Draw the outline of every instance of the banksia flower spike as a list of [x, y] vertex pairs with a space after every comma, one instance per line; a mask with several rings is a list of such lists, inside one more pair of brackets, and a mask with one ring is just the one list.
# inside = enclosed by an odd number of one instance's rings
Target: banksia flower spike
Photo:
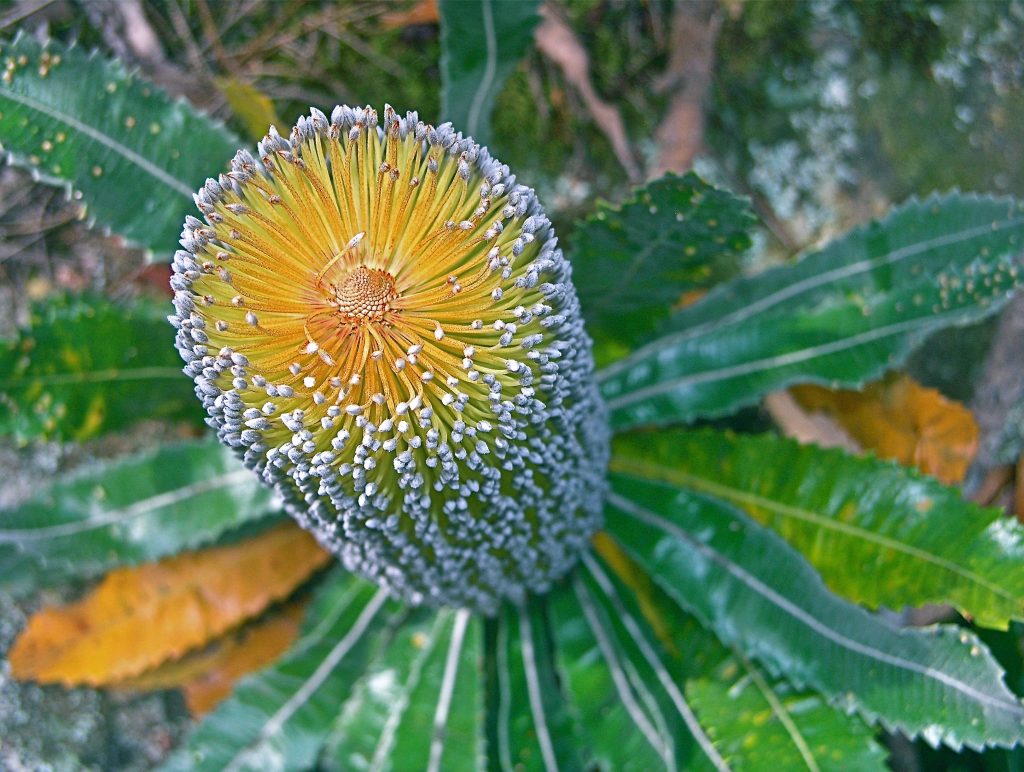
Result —
[[446, 125], [435, 127], [386, 107], [381, 123], [374, 109], [338, 106], [329, 117], [315, 108], [284, 137], [273, 128], [258, 146], [258, 158], [239, 150], [228, 174], [209, 180], [194, 198], [206, 221], [188, 217], [173, 264], [178, 347], [217, 435], [282, 495], [290, 514], [348, 566], [409, 600], [493, 611], [498, 601], [545, 589], [572, 566], [599, 524], [608, 441], [605, 415], [593, 379], [593, 361], [567, 264], [537, 197], [484, 149]]

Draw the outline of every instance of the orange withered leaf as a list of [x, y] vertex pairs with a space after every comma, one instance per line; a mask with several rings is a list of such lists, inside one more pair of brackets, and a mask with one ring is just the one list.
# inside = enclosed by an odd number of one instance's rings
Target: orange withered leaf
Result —
[[195, 716], [205, 715], [230, 693], [234, 685], [240, 678], [273, 662], [291, 646], [298, 636], [302, 614], [305, 610], [306, 603], [291, 603], [282, 609], [238, 630], [221, 637], [202, 650], [190, 653], [179, 660], [168, 662], [135, 678], [119, 683], [118, 687], [143, 691], [182, 687], [189, 710]]
[[791, 391], [796, 400], [807, 410], [824, 412], [832, 416], [863, 448], [874, 451], [880, 457], [894, 459], [905, 465], [914, 466], [948, 484], [962, 480], [977, 449], [979, 430], [969, 410], [959, 403], [948, 399], [936, 390], [923, 387], [907, 375], [895, 375], [872, 384], [861, 391], [840, 390], [834, 391], [811, 385], [795, 386]]
[[381, 22], [385, 29], [394, 29], [419, 24], [439, 24], [439, 9], [437, 0], [419, 0], [407, 10], [401, 10], [389, 12], [381, 16]]
[[32, 617], [8, 654], [14, 676], [18, 679], [69, 685], [105, 685], [127, 679], [203, 645], [264, 610], [270, 604], [286, 597], [331, 557], [305, 532], [289, 522], [244, 542], [181, 555], [151, 564], [114, 570], [83, 600], [63, 607], [43, 609]]

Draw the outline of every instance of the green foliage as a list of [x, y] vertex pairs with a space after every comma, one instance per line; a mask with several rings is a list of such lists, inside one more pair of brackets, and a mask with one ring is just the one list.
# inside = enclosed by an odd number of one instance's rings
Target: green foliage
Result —
[[[582, 614], [598, 646], [603, 663], [607, 667], [619, 699], [635, 725], [634, 731], [642, 735], [659, 757], [659, 764], [666, 768], [726, 770], [725, 761], [715, 749], [687, 703], [679, 685], [672, 677], [666, 663], [666, 653], [651, 628], [629, 609], [618, 595], [611, 581], [595, 560], [585, 558], [586, 571], [573, 582], [574, 596], [572, 600]], [[671, 625], [672, 620], [661, 618], [660, 623]], [[563, 614], [568, 615], [569, 611], [563, 604]]]
[[647, 341], [685, 292], [707, 288], [735, 274], [741, 255], [751, 246], [748, 231], [756, 221], [747, 203], [727, 192], [716, 189], [692, 173], [682, 177], [669, 175], [634, 191], [632, 196], [619, 206], [599, 202], [597, 211], [574, 229], [570, 253], [574, 267], [574, 278], [585, 317], [593, 333], [631, 347]]
[[554, 653], [551, 648], [551, 636], [544, 600], [536, 599], [528, 605], [518, 608], [506, 606], [496, 620], [487, 622], [486, 638], [489, 642], [487, 668], [487, 732], [490, 764], [504, 769], [524, 765], [533, 765], [547, 769], [584, 770], [579, 728], [560, 687], [554, 664]]
[[885, 219], [857, 229], [797, 263], [719, 285], [701, 301], [675, 315], [666, 334], [598, 374], [616, 428], [687, 421], [726, 414], [757, 400], [764, 394], [800, 381], [855, 388], [902, 362], [917, 343], [938, 328], [974, 322], [999, 310], [1022, 280], [1016, 262], [1024, 234], [1024, 205], [1011, 200], [952, 195], [906, 204]]
[[[437, 612], [423, 610], [412, 612], [409, 619], [400, 627], [370, 663], [338, 715], [325, 746], [321, 764], [326, 769], [339, 770], [380, 768], [396, 770], [425, 768], [432, 759], [444, 769], [475, 769], [484, 757], [481, 685], [479, 675], [482, 644], [479, 620], [471, 619], [467, 612], [444, 609]], [[435, 721], [442, 718], [443, 736], [435, 732]], [[438, 711], [444, 707], [443, 717]]]
[[1024, 707], [1003, 683], [1003, 671], [974, 634], [953, 626], [905, 631], [829, 593], [814, 570], [780, 538], [724, 503], [674, 486], [612, 473], [607, 516], [608, 529], [678, 603], [711, 627], [723, 641], [797, 685], [806, 685], [872, 721], [955, 748], [1014, 744], [1021, 735]]
[[13, 40], [0, 42], [0, 58], [8, 67], [0, 82], [0, 145], [13, 162], [32, 171], [39, 179], [80, 193], [89, 215], [96, 223], [156, 253], [160, 259], [169, 260], [186, 214], [194, 212], [192, 195], [205, 179], [222, 171], [240, 144], [238, 139], [183, 101], [174, 101], [150, 83], [127, 73], [120, 63], [51, 41], [43, 45], [24, 33]]
[[882, 63], [888, 67], [901, 60], [923, 70], [941, 55], [944, 41], [936, 16], [941, 13], [942, 0], [896, 0], [883, 5], [872, 3], [848, 2], [848, 6], [862, 27], [865, 45], [878, 55]]
[[709, 731], [716, 745], [737, 769], [774, 771], [806, 768], [838, 772], [866, 772], [870, 770], [886, 770], [885, 753], [874, 740], [870, 731], [853, 716], [844, 715], [832, 708], [820, 696], [797, 693], [784, 683], [771, 684], [765, 674], [750, 662], [740, 659], [727, 662], [711, 677], [687, 683], [686, 693], [701, 721], [712, 727]]
[[29, 327], [19, 330], [13, 339], [0, 343], [0, 436], [12, 436], [20, 446], [37, 439], [85, 440], [144, 419], [198, 419], [190, 382], [181, 375], [181, 360], [170, 344], [174, 337], [165, 318], [168, 308], [148, 301], [117, 305], [93, 295], [53, 298], [34, 307]]
[[363, 672], [369, 658], [382, 645], [384, 631], [400, 611], [398, 605], [387, 599], [385, 591], [337, 570], [320, 587], [308, 613], [300, 637], [287, 655], [270, 667], [244, 681], [231, 697], [206, 718], [185, 744], [160, 769], [168, 770], [266, 770], [268, 766], [282, 770], [303, 770], [312, 767], [327, 736], [340, 701]]
[[442, 120], [451, 121], [457, 129], [484, 145], [491, 141], [490, 120], [496, 98], [506, 80], [532, 42], [533, 30], [539, 19], [536, 0], [521, 0], [511, 3], [494, 0], [439, 0], [441, 24]]
[[870, 607], [901, 608], [907, 604], [950, 603], [984, 626], [1005, 629], [1010, 621], [1024, 619], [1024, 528], [995, 509], [986, 509], [961, 499], [957, 492], [922, 474], [890, 462], [852, 457], [840, 451], [819, 449], [769, 435], [747, 437], [708, 431], [668, 431], [655, 434], [625, 435], [617, 438], [613, 468], [699, 491], [739, 507], [756, 520], [778, 532], [820, 572], [831, 590]]
[[593, 624], [602, 626], [594, 628], [574, 594], [562, 593], [555, 597], [553, 604], [556, 637], [562, 679], [570, 704], [585, 732], [585, 740], [590, 748], [593, 761], [603, 768], [640, 772], [665, 766], [672, 760], [671, 739], [655, 732], [636, 695], [636, 687], [624, 676], [618, 642], [607, 635], [602, 618], [594, 619]]
[[[586, 558], [584, 580], [592, 598], [603, 604], [617, 627], [625, 632], [627, 641], [645, 640], [648, 650], [656, 651], [664, 666], [657, 684], [651, 682], [655, 693], [673, 682], [679, 686], [672, 701], [674, 707], [687, 706], [693, 718], [687, 733], [693, 736], [702, 731], [732, 769], [762, 769], [777, 756], [764, 754], [764, 744], [779, 736], [779, 727], [785, 730], [786, 743], [772, 746], [779, 759], [789, 755], [820, 760], [825, 752], [810, 739], [819, 733], [827, 737], [829, 754], [838, 749], [844, 763], [878, 766], [885, 755], [873, 738], [871, 729], [856, 715], [841, 716], [810, 690], [797, 691], [782, 678], [770, 678], [759, 667], [723, 645], [694, 617], [686, 613], [636, 565], [632, 565], [634, 592], [609, 570], [605, 570], [598, 560]], [[730, 681], [730, 695], [748, 686], [754, 690], [744, 695], [757, 719], [740, 743], [731, 742], [736, 736], [734, 717], [720, 714], [691, 698], [691, 689], [704, 684], [720, 684], [724, 679]], [[684, 743], [682, 734], [676, 732], [674, 743], [689, 750], [680, 762], [680, 769], [696, 763], [706, 756], [697, 742]], [[630, 661], [626, 672], [634, 672], [637, 663]], [[784, 704], [792, 703], [800, 708], [789, 712]], [[647, 623], [654, 619], [657, 629]]]
[[116, 566], [147, 562], [211, 542], [229, 530], [276, 513], [271, 495], [228, 449], [211, 439], [158, 447], [140, 455], [89, 467], [69, 477], [56, 479], [35, 497], [11, 510], [0, 511], [0, 588], [9, 591], [52, 585], [75, 578], [90, 578]]

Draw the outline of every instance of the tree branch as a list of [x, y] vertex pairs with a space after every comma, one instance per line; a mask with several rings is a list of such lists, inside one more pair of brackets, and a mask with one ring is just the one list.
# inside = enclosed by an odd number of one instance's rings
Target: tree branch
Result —
[[670, 94], [668, 109], [655, 134], [659, 152], [650, 176], [658, 177], [668, 172], [684, 173], [690, 169], [697, 154], [702, 150], [704, 142], [705, 104], [710, 87], [715, 59], [715, 48], [723, 17], [719, 5], [715, 0], [676, 0], [671, 23], [670, 54], [666, 71], [655, 85], [656, 90]]
[[550, 6], [544, 5], [541, 10], [542, 20], [535, 32], [535, 41], [540, 52], [553, 63], [561, 69], [568, 84], [576, 90], [598, 127], [607, 137], [618, 160], [633, 183], [641, 182], [642, 175], [629, 143], [622, 119], [617, 109], [599, 97], [590, 79], [588, 54], [568, 24], [557, 16]]

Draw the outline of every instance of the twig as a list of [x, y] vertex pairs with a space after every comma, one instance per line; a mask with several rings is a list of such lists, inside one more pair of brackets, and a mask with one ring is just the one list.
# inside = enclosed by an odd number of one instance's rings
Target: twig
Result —
[[705, 102], [710, 87], [715, 55], [715, 47], [722, 21], [719, 5], [715, 0], [676, 0], [671, 22], [670, 53], [666, 71], [655, 85], [655, 89], [670, 94], [669, 105], [664, 117], [655, 132], [658, 154], [651, 172], [653, 178], [668, 172], [682, 173], [688, 171], [704, 144]]
[[167, 6], [171, 22], [177, 35], [184, 45], [187, 58], [193, 71], [202, 73], [207, 81], [212, 81], [212, 77], [208, 66], [204, 59], [199, 46], [191, 32], [186, 16], [178, 4], [179, 0], [171, 0]]
[[140, 0], [123, 0], [116, 7], [122, 18], [125, 39], [133, 54], [141, 61], [153, 66], [163, 65], [166, 61], [166, 55], [157, 35], [145, 16]]
[[147, 76], [173, 95], [186, 97], [196, 105], [209, 110], [215, 107], [215, 91], [206, 87], [207, 81], [180, 67], [169, 60], [159, 35], [150, 22], [141, 0], [122, 0], [112, 4], [112, 9], [119, 17], [121, 32], [129, 54], [128, 60], [139, 64]]
[[1014, 493], [1013, 508], [1014, 513], [1018, 519], [1024, 520], [1024, 454], [1018, 460], [1016, 467], [1016, 472]]
[[1013, 468], [1008, 464], [991, 469], [984, 477], [980, 483], [972, 492], [969, 498], [976, 503], [985, 506], [993, 505], [999, 495], [1013, 480]]
[[234, 75], [227, 61], [228, 57], [223, 46], [217, 26], [210, 9], [205, 0], [197, 0], [197, 8], [199, 12], [200, 21], [209, 46], [212, 50], [215, 58], [222, 70]]
[[629, 143], [622, 119], [617, 109], [599, 97], [590, 79], [588, 54], [568, 24], [558, 17], [548, 4], [541, 7], [542, 20], [535, 31], [535, 41], [542, 54], [560, 68], [568, 84], [575, 89], [598, 127], [607, 137], [618, 160], [632, 182], [637, 183], [643, 178]]

